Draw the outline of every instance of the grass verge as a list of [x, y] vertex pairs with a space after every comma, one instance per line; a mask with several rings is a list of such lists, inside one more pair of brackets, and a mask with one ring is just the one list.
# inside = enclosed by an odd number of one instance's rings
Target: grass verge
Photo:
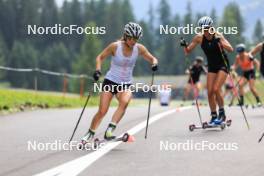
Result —
[[[10, 113], [12, 112], [16, 112], [33, 109], [60, 108], [68, 108], [81, 107], [85, 104], [86, 97], [81, 98], [77, 95], [68, 95], [64, 96], [60, 93], [49, 92], [45, 92], [39, 91], [37, 92], [29, 90], [24, 90], [4, 89], [0, 89], [0, 111], [3, 112]], [[88, 106], [97, 106], [98, 104], [98, 96], [92, 96], [89, 101]]]

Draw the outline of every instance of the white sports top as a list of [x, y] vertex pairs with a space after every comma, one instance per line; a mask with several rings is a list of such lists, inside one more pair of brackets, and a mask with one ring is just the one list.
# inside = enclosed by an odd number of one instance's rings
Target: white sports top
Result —
[[116, 51], [115, 56], [112, 56], [111, 66], [105, 77], [105, 78], [118, 84], [131, 84], [132, 82], [132, 76], [134, 68], [139, 52], [138, 46], [137, 43], [133, 46], [133, 50], [131, 56], [127, 57], [123, 55], [122, 41], [118, 41], [120, 42], [117, 42], [117, 47]]

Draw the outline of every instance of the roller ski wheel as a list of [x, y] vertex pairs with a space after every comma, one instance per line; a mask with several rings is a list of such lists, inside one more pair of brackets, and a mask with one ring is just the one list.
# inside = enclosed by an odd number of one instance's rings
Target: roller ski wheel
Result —
[[125, 133], [122, 137], [122, 142], [128, 142], [130, 135], [127, 133]]
[[226, 128], [226, 124], [225, 123], [221, 123], [220, 126], [221, 130], [224, 130]]
[[84, 148], [85, 144], [82, 142], [78, 145], [78, 149], [80, 149], [80, 150]]
[[227, 128], [228, 127], [230, 127], [232, 123], [232, 120], [230, 119], [226, 121]]
[[100, 142], [99, 138], [96, 138], [93, 143], [94, 148], [97, 149], [99, 147], [100, 143]]
[[131, 135], [127, 133], [124, 133], [122, 137], [114, 139], [117, 141], [121, 141], [126, 143], [127, 142], [134, 142], [135, 140], [134, 136]]
[[208, 126], [209, 126], [207, 122], [204, 122], [202, 125], [203, 130], [204, 129], [208, 128]]
[[83, 150], [88, 142], [87, 142], [83, 140], [82, 140], [78, 147], [78, 149]]
[[105, 143], [116, 142], [120, 142], [120, 141], [125, 143], [130, 142], [134, 142], [135, 140], [134, 136], [127, 134], [129, 133], [124, 133], [121, 137], [117, 137], [113, 136], [113, 138], [109, 139], [104, 139], [100, 140], [98, 137], [94, 142], [94, 143], [98, 149], [99, 145], [100, 147], [100, 144]]
[[194, 131], [194, 130], [196, 126], [193, 124], [191, 125], [189, 125], [189, 131], [192, 131], [190, 132]]

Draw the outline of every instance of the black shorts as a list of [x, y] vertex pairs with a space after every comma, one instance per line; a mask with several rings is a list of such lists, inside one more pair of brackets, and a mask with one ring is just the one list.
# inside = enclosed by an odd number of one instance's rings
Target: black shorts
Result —
[[256, 78], [255, 75], [255, 70], [251, 69], [253, 70], [245, 71], [243, 73], [243, 77], [247, 79], [248, 80], [255, 79]]
[[129, 89], [131, 85], [132, 84], [119, 84], [107, 79], [104, 79], [102, 87], [102, 91], [105, 92], [110, 92], [115, 95], [116, 94], [120, 92], [122, 92]]
[[226, 90], [232, 90], [233, 88], [234, 87], [228, 84], [226, 84], [225, 87]]
[[[199, 79], [191, 79], [193, 80], [193, 84], [195, 84], [199, 82]], [[192, 82], [190, 78], [189, 77], [188, 83], [191, 84], [192, 84]]]
[[160, 103], [161, 106], [168, 106], [170, 104], [166, 103]]
[[208, 66], [208, 72], [213, 73], [218, 73], [219, 71], [223, 71], [227, 73], [228, 73], [228, 69], [227, 66], [223, 65], [219, 65], [221, 66]]

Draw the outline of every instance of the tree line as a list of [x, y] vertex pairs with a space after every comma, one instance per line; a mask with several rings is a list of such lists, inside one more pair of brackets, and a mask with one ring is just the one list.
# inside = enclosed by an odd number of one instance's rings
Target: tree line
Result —
[[[58, 7], [55, 0], [0, 0], [0, 65], [4, 66], [22, 68], [39, 68], [52, 71], [91, 75], [95, 68], [95, 58], [106, 45], [113, 41], [117, 40], [121, 37], [124, 25], [130, 21], [135, 21], [141, 24], [145, 33], [141, 41], [160, 61], [160, 67], [159, 74], [166, 75], [174, 75], [183, 74], [188, 64], [179, 45], [180, 35], [159, 35], [159, 24], [175, 26], [184, 26], [188, 24], [196, 24], [198, 19], [204, 15], [208, 15], [212, 17], [216, 26], [219, 25], [230, 27], [237, 26], [239, 30], [238, 35], [227, 35], [226, 37], [234, 47], [237, 43], [244, 42], [248, 45], [252, 44], [242, 35], [245, 30], [245, 23], [240, 11], [238, 4], [231, 2], [225, 7], [221, 17], [216, 15], [216, 11], [214, 8], [209, 14], [203, 13], [193, 13], [191, 3], [187, 3], [186, 13], [182, 15], [178, 13], [172, 14], [170, 6], [166, 0], [160, 0], [158, 7], [154, 9], [151, 4], [149, 5], [148, 16], [145, 20], [136, 21], [134, 12], [129, 0], [93, 0], [79, 1], [81, 0], [64, 1], [62, 7]], [[63, 26], [78, 25], [83, 27], [88, 26], [105, 26], [107, 33], [104, 35], [80, 35], [76, 34], [68, 35], [55, 35], [51, 34], [41, 35], [27, 35], [27, 25], [48, 26], [54, 26], [54, 24], [60, 24]], [[0, 71], [1, 82], [8, 82], [12, 87], [33, 88], [33, 77], [28, 73], [21, 73]], [[41, 75], [39, 75], [39, 88], [45, 90], [60, 90], [62, 86], [62, 82], [63, 78]], [[150, 66], [143, 59], [139, 59], [134, 74], [135, 76], [150, 75]], [[257, 42], [262, 39], [263, 27], [259, 19], [255, 25], [254, 33], [252, 34], [253, 42]], [[79, 84], [77, 79], [70, 82], [70, 91], [76, 91], [79, 89]], [[202, 51], [197, 48], [189, 57], [190, 61], [197, 55], [203, 55]], [[109, 58], [103, 66], [103, 74], [109, 66], [110, 60]], [[184, 35], [187, 41], [190, 41], [193, 35]], [[232, 63], [235, 52], [229, 55]]]

